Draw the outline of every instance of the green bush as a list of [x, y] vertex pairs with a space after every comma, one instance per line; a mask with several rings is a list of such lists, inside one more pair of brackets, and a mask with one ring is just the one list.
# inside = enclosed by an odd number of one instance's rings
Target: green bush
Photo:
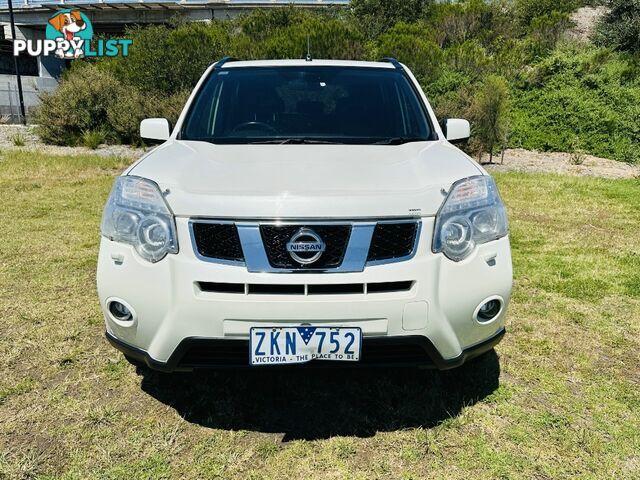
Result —
[[482, 83], [475, 94], [471, 105], [470, 114], [473, 124], [474, 140], [477, 144], [477, 151], [489, 153], [489, 162], [492, 162], [493, 156], [496, 151], [502, 151], [507, 145], [507, 137], [510, 128], [509, 109], [510, 96], [508, 84], [504, 78], [490, 74]]
[[552, 11], [550, 13], [535, 17], [532, 21], [529, 28], [531, 43], [534, 47], [534, 53], [538, 55], [554, 48], [565, 33], [574, 24], [567, 12]]
[[140, 122], [145, 118], [167, 118], [171, 123], [175, 123], [188, 97], [187, 91], [168, 96], [163, 96], [152, 93], [145, 93], [133, 88], [129, 88], [108, 108], [107, 115], [109, 124], [113, 131], [121, 142], [127, 143], [140, 144], [139, 129]]
[[485, 74], [490, 65], [490, 60], [485, 48], [472, 40], [468, 40], [463, 43], [455, 45], [445, 50], [445, 57], [450, 70], [458, 72], [470, 78], [476, 79]]
[[129, 55], [125, 57], [116, 57], [103, 61], [103, 68], [110, 70], [119, 80], [146, 92], [150, 91], [169, 95], [193, 88], [202, 74], [212, 62], [226, 55], [229, 43], [229, 36], [225, 26], [219, 22], [203, 23], [181, 24], [173, 28], [162, 25], [129, 28], [124, 35], [133, 40]]
[[512, 35], [513, 21], [501, 2], [480, 0], [467, 0], [469, 1], [451, 3], [447, 2], [438, 3], [431, 7], [427, 16], [427, 23], [437, 44], [444, 48], [463, 43], [472, 40], [477, 40], [483, 45], [489, 45], [498, 38]]
[[534, 67], [528, 82], [515, 92], [514, 107], [514, 128], [511, 140], [515, 145], [530, 149], [558, 151], [570, 151], [577, 140], [585, 151], [596, 155], [634, 163], [640, 158], [640, 111], [637, 106], [640, 102], [640, 86], [634, 81], [625, 81], [623, 74], [630, 66], [621, 57], [613, 57], [603, 64], [603, 53], [585, 48], [583, 50], [571, 49], [558, 51]]
[[565, 0], [561, 1], [553, 0], [515, 0], [514, 7], [514, 14], [522, 29], [525, 31], [530, 28], [534, 19], [538, 17], [549, 16], [554, 12], [569, 13], [575, 10], [581, 4], [580, 0]]
[[26, 139], [24, 135], [20, 133], [14, 133], [16, 134], [11, 135], [10, 139], [14, 146], [16, 146], [20, 147], [25, 145], [26, 143]]
[[443, 60], [443, 53], [439, 46], [428, 38], [428, 31], [426, 25], [422, 23], [414, 24], [399, 23], [379, 38], [378, 57], [394, 57], [408, 65], [420, 82], [424, 84], [433, 81], [439, 76]]
[[89, 130], [82, 133], [81, 138], [82, 145], [90, 149], [95, 150], [102, 144], [106, 142], [106, 133], [102, 130]]
[[436, 115], [439, 119], [454, 118], [469, 118], [469, 111], [474, 93], [473, 89], [469, 87], [462, 87], [456, 90], [452, 90], [442, 94], [433, 101], [433, 105]]
[[596, 30], [595, 39], [598, 44], [619, 50], [636, 53], [640, 52], [640, 3], [636, 0], [608, 0], [604, 3], [609, 7], [609, 10], [599, 23]]
[[333, 11], [311, 12], [290, 6], [284, 8], [257, 10], [251, 14], [240, 18], [231, 28], [237, 31], [231, 38], [231, 51], [234, 56], [240, 58], [304, 58], [307, 53], [307, 37], [309, 37], [311, 55], [316, 58], [353, 59], [365, 57], [364, 37], [355, 26], [336, 15]]
[[108, 128], [107, 111], [127, 89], [122, 84], [111, 72], [100, 69], [94, 63], [76, 63], [64, 77], [57, 89], [50, 93], [46, 93], [41, 96], [41, 104], [35, 113], [34, 120], [38, 125], [37, 132], [46, 143], [62, 145], [75, 145], [84, 131], [103, 130]]
[[355, 21], [367, 39], [374, 39], [399, 22], [409, 23], [417, 21], [426, 14], [429, 8], [434, 2], [431, 0], [351, 0], [351, 10]]
[[34, 120], [38, 124], [37, 133], [47, 143], [63, 145], [72, 145], [81, 144], [93, 149], [103, 142], [120, 143], [139, 143], [139, 125], [141, 120], [148, 117], [164, 117], [175, 123], [188, 95], [185, 91], [170, 95], [163, 95], [149, 91], [145, 91], [119, 81], [111, 70], [106, 70], [93, 63], [80, 63], [66, 75], [58, 88], [53, 92], [42, 95], [40, 107], [37, 109]]

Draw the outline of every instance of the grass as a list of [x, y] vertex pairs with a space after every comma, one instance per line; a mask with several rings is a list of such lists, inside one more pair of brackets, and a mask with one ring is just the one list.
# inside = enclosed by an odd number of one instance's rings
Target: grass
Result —
[[640, 478], [640, 215], [640, 182], [511, 173], [496, 176], [509, 208], [516, 279], [505, 339], [493, 353], [454, 371], [444, 373], [404, 371], [354, 372], [279, 371], [182, 374], [169, 376], [135, 369], [105, 343], [94, 278], [101, 209], [116, 173], [126, 166], [122, 159], [90, 156], [52, 157], [15, 151], [3, 153], [0, 162], [0, 223], [3, 227], [0, 256], [0, 478], [83, 479], [241, 478], [256, 479], [306, 478], [401, 479], [444, 478]]
[[82, 133], [81, 138], [82, 145], [92, 150], [95, 150], [102, 144], [106, 141], [106, 136], [104, 132], [100, 130], [87, 130]]
[[25, 146], [26, 142], [26, 138], [23, 134], [19, 133], [16, 133], [12, 135], [11, 134], [10, 139], [14, 146], [21, 147], [21, 146]]

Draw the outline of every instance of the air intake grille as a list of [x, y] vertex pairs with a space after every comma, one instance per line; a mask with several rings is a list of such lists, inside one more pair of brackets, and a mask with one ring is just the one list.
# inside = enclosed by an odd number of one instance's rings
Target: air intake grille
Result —
[[[316, 361], [291, 367], [306, 368], [337, 366], [341, 368], [375, 366], [414, 366], [433, 367], [434, 363], [425, 344], [418, 341], [414, 337], [380, 338], [366, 338], [362, 339], [362, 354], [360, 362], [342, 362]], [[184, 354], [178, 364], [178, 368], [200, 368], [247, 367], [249, 363], [249, 342], [245, 340], [239, 340], [227, 339], [223, 340], [203, 339], [193, 339], [185, 346]]]
[[379, 261], [395, 259], [406, 257], [412, 254], [414, 249], [418, 227], [417, 222], [406, 222], [402, 223], [381, 223], [376, 225], [368, 255], [367, 261]]
[[196, 247], [199, 254], [204, 257], [232, 261], [244, 261], [244, 258], [236, 226], [232, 224], [203, 223], [193, 223], [193, 231]]
[[[343, 260], [350, 236], [351, 230], [351, 225], [260, 225], [260, 232], [268, 259], [272, 267], [286, 269], [322, 269], [339, 267]], [[318, 260], [310, 264], [300, 264], [293, 259], [287, 250], [286, 245], [300, 228], [309, 228], [319, 236], [325, 244], [325, 250]]]

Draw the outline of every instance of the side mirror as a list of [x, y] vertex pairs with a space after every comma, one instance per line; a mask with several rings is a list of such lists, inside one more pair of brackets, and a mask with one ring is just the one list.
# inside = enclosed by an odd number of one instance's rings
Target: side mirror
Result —
[[151, 118], [142, 120], [140, 127], [140, 135], [143, 139], [157, 141], [166, 141], [170, 136], [170, 126], [168, 120], [161, 118]]
[[470, 138], [471, 130], [469, 121], [462, 119], [445, 119], [441, 124], [442, 129], [446, 139], [452, 143], [464, 143]]

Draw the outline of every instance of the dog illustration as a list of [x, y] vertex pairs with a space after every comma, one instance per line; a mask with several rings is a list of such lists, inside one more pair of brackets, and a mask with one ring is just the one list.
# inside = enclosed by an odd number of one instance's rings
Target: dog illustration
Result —
[[[81, 40], [75, 34], [85, 29], [87, 25], [83, 19], [82, 19], [80, 11], [75, 10], [64, 13], [60, 13], [49, 19], [49, 24], [62, 34], [65, 40], [69, 41], [74, 40]], [[56, 55], [61, 58], [70, 57], [77, 58], [84, 54], [79, 49], [74, 52], [69, 47], [65, 52], [61, 49], [56, 50]]]

